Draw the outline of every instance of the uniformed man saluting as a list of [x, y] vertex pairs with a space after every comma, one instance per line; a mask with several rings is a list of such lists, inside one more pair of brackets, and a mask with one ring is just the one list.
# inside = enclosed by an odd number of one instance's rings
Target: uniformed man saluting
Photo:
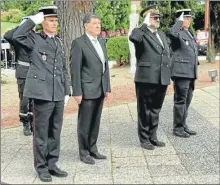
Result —
[[186, 123], [187, 114], [189, 106], [191, 102], [195, 85], [195, 80], [197, 76], [198, 53], [195, 39], [192, 33], [189, 29], [193, 15], [191, 9], [183, 9], [176, 12], [177, 21], [173, 26], [170, 31], [171, 44], [173, 52], [171, 72], [172, 74], [172, 79], [174, 83], [174, 104], [173, 113], [174, 111], [173, 120], [174, 120], [173, 127], [173, 133], [175, 136], [187, 138], [191, 135], [196, 135], [195, 131], [189, 129]]
[[[15, 75], [17, 79], [18, 88], [20, 104], [19, 102], [19, 113], [20, 121], [23, 125], [23, 132], [25, 136], [31, 135], [31, 124], [33, 115], [31, 111], [32, 107], [31, 106], [31, 101], [27, 97], [23, 97], [25, 82], [30, 64], [30, 60], [28, 55], [24, 48], [23, 48], [21, 44], [14, 44], [13, 39], [13, 35], [15, 31], [16, 31], [18, 27], [17, 27], [5, 33], [4, 37], [10, 44], [14, 49], [15, 53], [15, 57], [16, 69]], [[27, 16], [22, 18], [22, 23], [21, 21], [20, 25], [26, 21], [29, 17]], [[30, 30], [29, 34], [35, 33], [34, 32], [35, 28], [32, 29], [34, 30]], [[27, 108], [29, 107], [30, 109]]]
[[135, 76], [135, 84], [137, 100], [138, 122], [138, 133], [141, 145], [143, 148], [151, 150], [157, 146], [161, 147], [165, 146], [165, 143], [158, 140], [156, 132], [158, 127], [159, 115], [164, 99], [166, 93], [167, 87], [170, 83], [170, 54], [168, 45], [165, 34], [162, 32], [157, 30], [160, 24], [160, 15], [157, 5], [152, 5], [141, 11], [140, 15], [144, 17], [144, 21], [143, 25], [139, 28], [135, 28], [129, 38], [134, 43], [136, 52], [137, 64]]
[[[59, 177], [66, 177], [68, 173], [59, 169], [56, 164], [59, 158], [60, 146], [60, 137], [63, 118], [64, 106], [64, 102], [67, 103], [70, 94], [69, 83], [64, 50], [62, 42], [59, 37], [56, 36], [58, 24], [57, 11], [57, 6], [49, 6], [47, 7], [41, 7], [38, 14], [32, 16], [23, 24], [17, 29], [13, 36], [14, 41], [24, 46], [29, 54], [31, 63], [27, 76], [24, 92], [24, 97], [32, 98], [34, 103], [33, 108], [34, 117], [33, 126], [34, 127], [33, 131], [34, 133], [33, 142], [34, 160], [35, 168], [41, 181], [47, 182], [52, 181], [51, 175]], [[36, 33], [31, 35], [27, 33], [36, 25], [42, 23], [43, 30], [40, 34]]]

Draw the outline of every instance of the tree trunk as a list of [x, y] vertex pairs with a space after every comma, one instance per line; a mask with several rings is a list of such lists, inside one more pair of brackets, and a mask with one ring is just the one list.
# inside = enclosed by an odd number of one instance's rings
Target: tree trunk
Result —
[[68, 70], [69, 68], [69, 60], [71, 45], [72, 41], [76, 38], [80, 36], [84, 33], [83, 23], [82, 21], [85, 14], [92, 11], [93, 7], [93, 5], [92, 1], [74, 1], [76, 0], [68, 1], [62, 1], [56, 0], [56, 4], [58, 8], [58, 13], [60, 29], [60, 36], [63, 41], [64, 47], [66, 54], [66, 59]]

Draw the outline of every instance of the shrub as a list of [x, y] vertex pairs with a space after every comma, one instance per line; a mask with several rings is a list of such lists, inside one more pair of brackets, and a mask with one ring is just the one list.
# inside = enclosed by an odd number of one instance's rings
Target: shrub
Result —
[[5, 11], [1, 13], [1, 22], [8, 22], [10, 17], [10, 13], [6, 11]]
[[14, 15], [9, 21], [12, 23], [20, 23], [22, 18], [22, 15], [16, 14], [18, 15]]
[[18, 9], [10, 9], [7, 11], [5, 11], [1, 13], [1, 21], [4, 22], [18, 23], [22, 20], [21, 19], [24, 15], [22, 11]]
[[8, 76], [2, 73], [1, 74], [1, 84], [6, 84], [7, 82], [5, 78]]
[[10, 15], [9, 22], [14, 23], [18, 23], [22, 20], [20, 19], [25, 15], [22, 13], [23, 12], [18, 9], [9, 9], [8, 11]]
[[126, 37], [113, 37], [115, 38], [110, 38], [107, 43], [107, 51], [109, 60], [119, 61], [123, 64], [125, 64], [129, 62], [129, 51], [128, 38]]

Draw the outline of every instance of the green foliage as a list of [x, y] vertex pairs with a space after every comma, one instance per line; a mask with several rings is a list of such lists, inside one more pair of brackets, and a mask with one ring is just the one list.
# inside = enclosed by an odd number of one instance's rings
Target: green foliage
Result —
[[102, 29], [105, 30], [110, 30], [114, 31], [117, 29], [128, 29], [129, 25], [129, 16], [131, 9], [131, 2], [128, 0], [122, 0], [124, 1], [118, 0], [111, 1], [107, 0], [96, 0], [95, 3], [94, 8], [94, 12], [99, 15], [101, 19]]
[[110, 38], [107, 43], [107, 51], [109, 59], [109, 60], [120, 61], [121, 61], [122, 64], [124, 64], [128, 63], [129, 59], [129, 51], [128, 38], [126, 37], [112, 37], [114, 38]]
[[38, 9], [42, 6], [53, 5], [53, 1], [32, 1], [28, 7], [24, 10], [26, 16], [27, 15], [33, 15], [37, 13], [38, 13]]
[[1, 22], [8, 22], [9, 21], [10, 13], [6, 11], [3, 11], [1, 14]]
[[21, 21], [22, 16], [24, 16], [23, 12], [21, 10], [17, 9], [9, 9], [8, 11], [4, 11], [2, 14], [1, 20], [2, 22], [6, 22], [17, 23]]
[[9, 9], [8, 12], [10, 13], [10, 17], [9, 22], [14, 23], [20, 23], [21, 19], [24, 15], [23, 12], [18, 9]]
[[115, 18], [115, 21], [116, 29], [128, 29], [129, 27], [129, 15], [131, 12], [131, 2], [128, 0], [119, 1], [121, 0], [116, 0], [112, 2], [111, 1], [113, 13]]
[[96, 14], [100, 16], [101, 20], [102, 31], [103, 30], [115, 30], [115, 23], [112, 9], [111, 8], [110, 2], [105, 0], [99, 0], [95, 2], [94, 11]]
[[[21, 17], [25, 15], [25, 16], [32, 15], [36, 14], [41, 6], [53, 5], [54, 3], [54, 1], [34, 1], [30, 0], [22, 1], [13, 1], [3, 0], [1, 3], [3, 12], [10, 12], [16, 9], [17, 10], [19, 10], [19, 14], [16, 13], [18, 12], [14, 12], [12, 18], [10, 13], [9, 19], [8, 17], [7, 19], [7, 14], [2, 16], [5, 16], [0, 19], [5, 22], [17, 22], [21, 21]], [[19, 17], [20, 15], [20, 19], [19, 21]], [[13, 18], [13, 16], [14, 16], [16, 17]]]

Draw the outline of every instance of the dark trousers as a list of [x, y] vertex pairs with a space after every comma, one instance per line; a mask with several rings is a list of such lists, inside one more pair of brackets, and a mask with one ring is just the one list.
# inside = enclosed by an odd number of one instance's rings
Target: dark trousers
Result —
[[25, 80], [27, 79], [23, 78], [20, 78], [18, 79], [17, 80], [18, 87], [19, 97], [20, 103], [19, 108], [20, 106], [19, 111], [19, 113], [26, 114], [27, 114], [28, 110], [28, 105], [29, 101], [27, 97], [23, 97], [24, 88], [25, 84]]
[[138, 134], [140, 142], [143, 143], [149, 140], [149, 139], [156, 140], [157, 136], [156, 132], [158, 127], [159, 118], [159, 114], [161, 110], [164, 99], [166, 94], [167, 86], [165, 85], [156, 84], [142, 83], [135, 83], [136, 91], [137, 103], [138, 123]]
[[176, 78], [172, 81], [174, 81], [174, 99], [173, 118], [174, 122], [173, 127], [174, 130], [179, 131], [183, 131], [185, 127], [187, 129], [186, 120], [188, 113], [188, 109], [192, 99], [195, 85], [195, 81], [194, 79], [180, 78]]
[[104, 100], [104, 96], [99, 97], [101, 98], [95, 99], [83, 99], [80, 105], [79, 104], [78, 118], [77, 133], [78, 137], [79, 153], [80, 157], [83, 157], [90, 154], [90, 153], [94, 153], [98, 152], [98, 150], [96, 144], [98, 137], [99, 129], [100, 125], [101, 115], [103, 107]]
[[36, 171], [40, 174], [48, 170], [49, 169], [50, 170], [54, 169], [59, 158], [60, 148], [60, 137], [63, 119], [64, 103], [64, 101], [53, 102], [41, 100], [33, 99], [34, 103], [33, 112], [34, 116], [33, 125], [33, 142], [34, 162]]
[[23, 125], [24, 126], [28, 126], [28, 121], [32, 122], [32, 116], [29, 116], [28, 113], [31, 113], [32, 115], [32, 101], [28, 98], [23, 96], [24, 88], [25, 84], [25, 80], [27, 79], [24, 78], [18, 78], [17, 80], [19, 96], [19, 113], [20, 121]]

